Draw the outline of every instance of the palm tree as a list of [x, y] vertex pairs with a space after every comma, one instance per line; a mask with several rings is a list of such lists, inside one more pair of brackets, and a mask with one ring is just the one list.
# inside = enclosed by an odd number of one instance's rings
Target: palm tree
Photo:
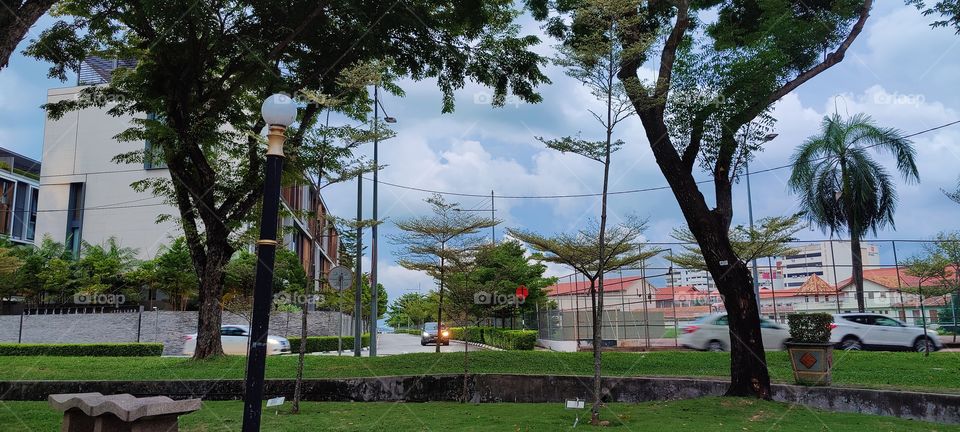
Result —
[[858, 114], [846, 120], [835, 114], [823, 120], [821, 133], [806, 140], [792, 157], [793, 171], [789, 181], [790, 188], [801, 196], [801, 201], [809, 220], [831, 234], [849, 232], [851, 239], [852, 269], [859, 312], [864, 312], [863, 273], [860, 240], [869, 230], [876, 234], [877, 230], [888, 224], [892, 226], [897, 197], [893, 179], [886, 169], [870, 157], [868, 150], [888, 151], [896, 158], [898, 171], [907, 182], [919, 181], [919, 174], [914, 161], [915, 153], [912, 142], [896, 129], [878, 127], [868, 115]]

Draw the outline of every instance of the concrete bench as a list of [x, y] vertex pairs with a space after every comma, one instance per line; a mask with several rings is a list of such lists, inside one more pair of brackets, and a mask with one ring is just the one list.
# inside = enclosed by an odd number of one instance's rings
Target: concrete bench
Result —
[[175, 400], [165, 396], [159, 396], [139, 398], [129, 394], [121, 394], [105, 396], [97, 392], [92, 393], [54, 394], [48, 395], [48, 402], [54, 408], [64, 413], [61, 432], [106, 432], [110, 431], [131, 432], [178, 432], [178, 416], [198, 410], [201, 406], [201, 399]]

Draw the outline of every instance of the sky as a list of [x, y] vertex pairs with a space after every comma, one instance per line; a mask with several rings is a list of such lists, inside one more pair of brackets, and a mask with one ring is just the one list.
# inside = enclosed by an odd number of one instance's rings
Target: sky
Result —
[[[387, 113], [397, 118], [396, 138], [380, 143], [379, 158], [386, 167], [380, 172], [379, 217], [385, 220], [379, 234], [379, 279], [392, 299], [407, 292], [432, 290], [435, 282], [427, 276], [396, 265], [398, 247], [389, 238], [397, 232], [393, 221], [430, 212], [423, 200], [431, 194], [386, 184], [480, 196], [446, 196], [466, 209], [490, 209], [489, 193], [495, 191], [496, 217], [504, 221], [496, 230], [500, 240], [506, 227], [523, 228], [547, 234], [575, 230], [599, 215], [599, 198], [515, 199], [505, 197], [597, 193], [602, 185], [602, 165], [578, 156], [549, 150], [534, 137], [553, 138], [580, 133], [586, 138], [600, 139], [602, 130], [586, 109], [599, 106], [588, 91], [553, 65], [545, 71], [554, 83], [540, 87], [544, 102], [533, 105], [511, 99], [503, 108], [490, 107], [490, 90], [470, 85], [458, 92], [456, 112], [441, 115], [441, 94], [433, 81], [403, 81], [406, 97], [381, 96]], [[756, 171], [787, 165], [795, 148], [818, 130], [824, 115], [866, 113], [879, 123], [911, 134], [960, 119], [960, 37], [950, 29], [930, 29], [930, 18], [896, 1], [878, 3], [864, 30], [843, 61], [779, 101], [773, 111], [779, 136], [756, 155], [749, 168]], [[952, 189], [960, 178], [960, 124], [913, 137], [922, 182], [913, 185], [898, 178], [899, 205], [893, 227], [877, 233], [879, 239], [928, 239], [940, 231], [960, 229], [960, 206], [944, 198], [940, 188]], [[0, 146], [41, 159], [46, 89], [74, 84], [46, 78], [47, 65], [17, 54], [0, 74]], [[617, 128], [616, 137], [626, 142], [612, 162], [610, 191], [653, 188], [667, 185], [653, 159], [639, 119], [630, 118]], [[614, 223], [632, 214], [649, 220], [645, 236], [649, 241], [670, 241], [671, 229], [685, 225], [677, 204], [669, 189], [613, 196], [609, 212]], [[786, 185], [789, 168], [753, 175], [751, 182], [754, 218], [793, 214], [801, 209]], [[325, 188], [324, 198], [334, 214], [343, 217], [356, 216], [356, 182], [350, 182]], [[734, 224], [747, 224], [747, 191], [743, 181], [734, 187]], [[797, 236], [806, 241], [827, 238], [820, 230], [802, 230]], [[372, 183], [365, 181], [364, 213], [370, 217]], [[543, 36], [538, 52], [552, 56], [554, 42]], [[537, 23], [523, 19], [523, 32], [542, 35]], [[33, 37], [53, 22], [47, 16], [30, 31]], [[888, 242], [880, 244], [883, 261], [892, 262]], [[891, 171], [895, 167], [890, 156], [873, 153]], [[897, 245], [901, 258], [913, 249], [903, 241]], [[551, 265], [550, 275], [566, 275], [570, 270]], [[369, 248], [363, 260], [365, 272], [370, 265]], [[372, 155], [372, 144], [366, 144], [361, 153]]]

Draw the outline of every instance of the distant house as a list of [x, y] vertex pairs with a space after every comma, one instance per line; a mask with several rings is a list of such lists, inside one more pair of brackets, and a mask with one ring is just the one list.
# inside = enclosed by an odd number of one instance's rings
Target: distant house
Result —
[[[630, 311], [643, 309], [643, 302], [645, 297], [652, 297], [656, 289], [650, 283], [645, 281], [639, 276], [634, 277], [610, 278], [604, 280], [604, 310], [623, 310]], [[546, 288], [548, 298], [556, 302], [559, 311], [567, 311], [579, 309], [590, 309], [590, 286], [589, 281], [581, 280], [580, 281], [559, 283]]]
[[[909, 293], [917, 290], [920, 279], [907, 273], [905, 268], [882, 268], [864, 270], [864, 299], [866, 311], [893, 316], [912, 324], [919, 324], [921, 318], [920, 295]], [[845, 312], [857, 312], [856, 290], [852, 278], [848, 278], [839, 284], [842, 295], [841, 309]], [[929, 297], [925, 296], [923, 303], [925, 315], [929, 321], [935, 321], [937, 310], [949, 304], [949, 296], [942, 296]], [[939, 286], [941, 282], [937, 280], [928, 280], [923, 282], [922, 287], [932, 287]]]

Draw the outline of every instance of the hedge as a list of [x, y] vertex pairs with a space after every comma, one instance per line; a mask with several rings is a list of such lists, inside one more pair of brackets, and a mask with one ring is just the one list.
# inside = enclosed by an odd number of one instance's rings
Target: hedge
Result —
[[829, 343], [831, 335], [831, 324], [833, 320], [833, 316], [826, 313], [794, 313], [788, 315], [788, 322], [790, 330], [791, 341], [799, 343]]
[[518, 330], [502, 329], [491, 327], [456, 327], [450, 329], [452, 339], [484, 344], [507, 350], [533, 350], [537, 337], [537, 332], [533, 330]]
[[160, 356], [163, 351], [163, 343], [100, 343], [78, 344], [74, 343], [62, 344], [28, 344], [0, 343], [0, 356], [94, 356], [117, 357], [139, 357]]
[[[338, 336], [308, 336], [307, 341], [306, 352], [312, 352], [335, 351], [338, 349]], [[297, 336], [288, 336], [287, 338], [291, 346], [291, 352], [299, 353], [301, 337]], [[342, 336], [342, 349], [349, 350], [353, 348], [354, 340], [354, 336]], [[370, 334], [363, 334], [361, 341], [363, 347], [369, 346], [370, 338]]]

